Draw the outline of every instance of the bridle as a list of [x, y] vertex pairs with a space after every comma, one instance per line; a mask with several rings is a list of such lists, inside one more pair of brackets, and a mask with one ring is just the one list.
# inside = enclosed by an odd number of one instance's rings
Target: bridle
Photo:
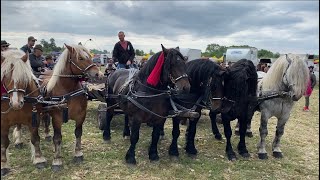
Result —
[[[72, 62], [71, 54], [69, 59], [68, 57], [68, 62], [73, 65], [79, 70], [82, 72], [82, 75], [87, 76], [87, 72], [86, 71], [95, 66], [97, 65], [94, 63], [93, 63], [89, 65], [85, 68], [83, 69], [77, 65], [73, 60]], [[80, 76], [78, 75], [73, 75], [78, 77]], [[72, 71], [72, 70], [71, 68], [71, 72], [74, 74]]]
[[286, 91], [290, 92], [291, 91], [293, 86], [294, 86], [294, 84], [290, 84], [287, 78], [287, 72], [292, 62], [292, 60], [288, 58], [288, 56], [286, 53], [286, 59], [288, 63], [288, 65], [286, 69], [284, 74], [283, 75], [283, 80], [284, 78], [286, 82], [283, 82], [286, 87]]
[[184, 74], [174, 79], [170, 73], [169, 77], [170, 75], [170, 79], [173, 84], [175, 84], [180, 80], [184, 78], [188, 78], [188, 75], [186, 74]]

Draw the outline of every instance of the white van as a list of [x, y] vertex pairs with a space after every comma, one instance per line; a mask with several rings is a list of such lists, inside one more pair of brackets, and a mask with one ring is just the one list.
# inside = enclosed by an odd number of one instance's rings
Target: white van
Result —
[[226, 63], [229, 62], [236, 62], [242, 59], [247, 59], [252, 61], [255, 66], [259, 63], [258, 54], [258, 50], [257, 48], [249, 47], [248, 48], [242, 47], [236, 48], [238, 47], [230, 47], [232, 48], [228, 48], [226, 52], [226, 58], [225, 56]]

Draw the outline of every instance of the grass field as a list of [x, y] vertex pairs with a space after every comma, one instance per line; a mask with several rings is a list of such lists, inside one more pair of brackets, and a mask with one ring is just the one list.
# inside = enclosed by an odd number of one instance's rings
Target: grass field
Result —
[[[110, 144], [105, 144], [102, 139], [102, 132], [97, 128], [96, 115], [96, 109], [99, 103], [90, 101], [86, 121], [83, 128], [82, 145], [85, 161], [79, 165], [72, 164], [74, 144], [75, 139], [74, 134], [74, 122], [70, 121], [63, 125], [63, 137], [62, 154], [64, 166], [63, 170], [57, 173], [53, 173], [50, 166], [52, 162], [53, 148], [52, 142], [47, 142], [43, 141], [44, 134], [41, 128], [41, 147], [49, 165], [46, 169], [40, 170], [36, 169], [32, 164], [30, 160], [30, 147], [26, 145], [29, 141], [29, 133], [25, 129], [23, 140], [25, 144], [24, 148], [20, 150], [15, 149], [12, 143], [9, 148], [11, 171], [4, 179], [47, 179], [149, 179], [253, 179], [319, 179], [319, 92], [318, 87], [313, 93], [311, 100], [311, 112], [302, 112], [304, 102], [304, 98], [300, 99], [295, 105], [290, 118], [285, 128], [285, 132], [282, 141], [282, 150], [285, 158], [279, 160], [272, 157], [271, 144], [275, 133], [276, 119], [272, 118], [268, 126], [269, 130], [269, 134], [267, 138], [267, 148], [269, 159], [265, 160], [259, 160], [257, 156], [257, 150], [256, 146], [259, 140], [259, 120], [260, 114], [257, 112], [254, 116], [252, 127], [254, 138], [247, 138], [248, 149], [251, 154], [251, 158], [247, 160], [242, 158], [238, 155], [239, 159], [235, 162], [229, 162], [225, 156], [225, 139], [222, 141], [215, 140], [211, 132], [208, 116], [202, 116], [198, 126], [196, 137], [196, 146], [199, 152], [197, 157], [193, 159], [186, 155], [183, 148], [185, 143], [184, 134], [187, 126], [181, 126], [181, 134], [179, 140], [180, 159], [175, 161], [171, 160], [168, 155], [168, 150], [171, 140], [171, 122], [169, 119], [165, 126], [166, 138], [159, 143], [159, 151], [160, 161], [155, 163], [151, 163], [148, 158], [148, 148], [151, 138], [151, 128], [143, 125], [140, 132], [140, 139], [137, 145], [136, 156], [138, 164], [134, 167], [126, 165], [124, 159], [125, 154], [129, 146], [129, 141], [122, 138], [123, 116], [116, 116], [112, 122], [112, 140]], [[234, 136], [232, 138], [234, 150], [235, 149], [240, 137]], [[222, 125], [219, 125], [220, 132], [223, 132]], [[235, 127], [235, 121], [231, 125]]]

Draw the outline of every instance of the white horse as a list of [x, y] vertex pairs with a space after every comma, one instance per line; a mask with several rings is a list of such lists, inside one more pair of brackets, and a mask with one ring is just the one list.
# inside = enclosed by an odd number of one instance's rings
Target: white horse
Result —
[[259, 96], [267, 95], [271, 93], [282, 93], [286, 91], [287, 95], [276, 98], [270, 99], [264, 101], [258, 106], [261, 111], [261, 119], [259, 131], [260, 133], [260, 142], [258, 146], [258, 157], [261, 159], [267, 159], [267, 152], [265, 148], [266, 144], [265, 139], [268, 133], [267, 125], [268, 123], [268, 119], [274, 116], [278, 119], [275, 136], [272, 146], [273, 156], [276, 158], [283, 158], [282, 152], [280, 149], [280, 141], [281, 137], [284, 133], [284, 129], [285, 125], [289, 118], [294, 102], [299, 100], [303, 95], [306, 89], [309, 76], [309, 72], [307, 66], [305, 62], [305, 57], [300, 56], [291, 54], [281, 56], [277, 59], [263, 79], [259, 82], [258, 86], [258, 90]]

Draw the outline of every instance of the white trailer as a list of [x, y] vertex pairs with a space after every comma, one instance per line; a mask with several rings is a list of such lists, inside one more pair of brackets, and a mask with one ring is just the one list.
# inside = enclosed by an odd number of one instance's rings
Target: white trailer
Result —
[[225, 56], [226, 63], [231, 62], [236, 62], [242, 59], [247, 59], [252, 61], [255, 66], [259, 63], [258, 54], [258, 50], [257, 48], [249, 47], [248, 48], [242, 47], [236, 48], [238, 47], [231, 47], [233, 48], [228, 48], [226, 52], [226, 58]]
[[183, 48], [179, 48], [181, 53], [185, 58], [186, 56], [188, 61], [189, 61], [201, 58], [201, 50], [199, 49]]

